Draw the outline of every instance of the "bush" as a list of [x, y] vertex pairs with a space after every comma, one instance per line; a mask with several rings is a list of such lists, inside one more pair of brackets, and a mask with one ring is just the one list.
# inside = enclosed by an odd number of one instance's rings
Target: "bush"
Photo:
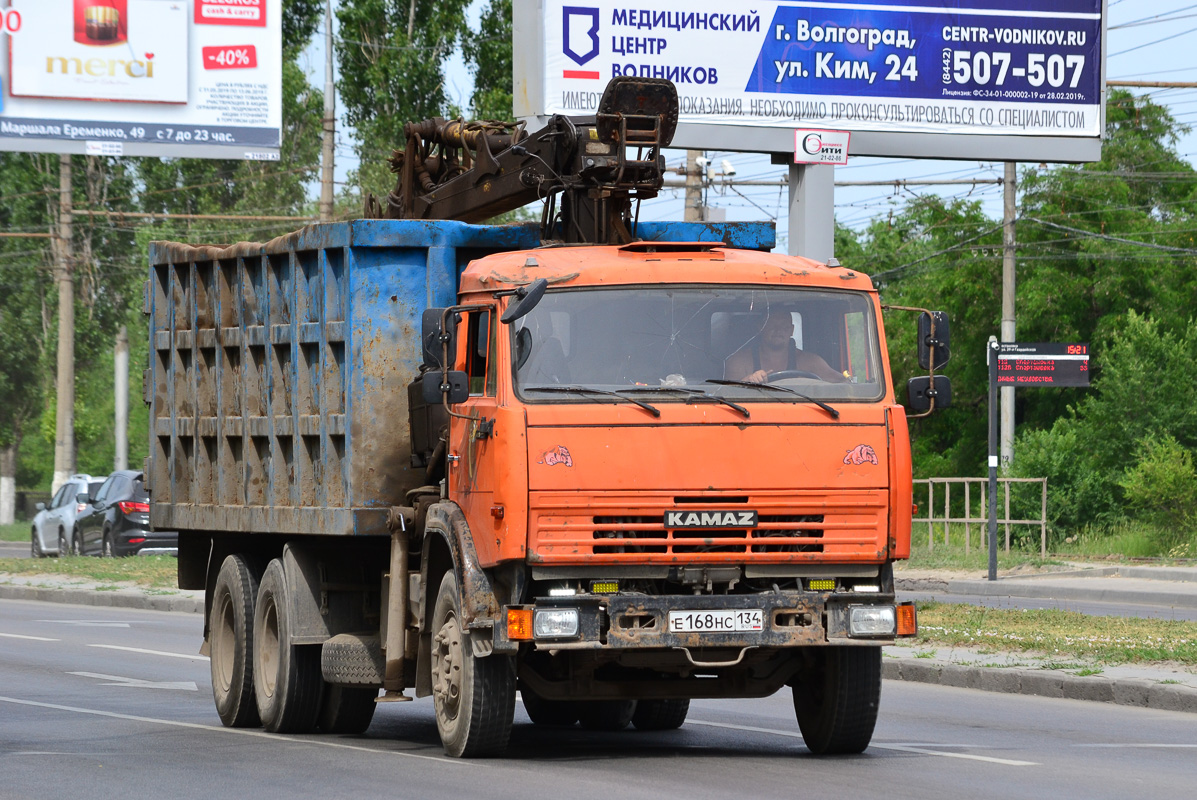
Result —
[[1172, 547], [1187, 539], [1186, 532], [1197, 517], [1197, 472], [1194, 468], [1192, 453], [1168, 434], [1157, 435], [1153, 434], [1142, 440], [1138, 448], [1134, 465], [1126, 471], [1119, 481], [1129, 505], [1145, 518], [1162, 529], [1166, 541], [1160, 543]]

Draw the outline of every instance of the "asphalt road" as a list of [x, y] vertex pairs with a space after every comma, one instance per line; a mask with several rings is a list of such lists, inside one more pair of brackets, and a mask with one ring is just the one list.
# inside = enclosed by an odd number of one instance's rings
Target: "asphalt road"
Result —
[[1006, 695], [886, 681], [881, 716], [872, 747], [861, 756], [819, 759], [808, 754], [797, 731], [788, 693], [751, 701], [695, 701], [686, 727], [676, 732], [603, 734], [532, 726], [519, 708], [508, 756], [484, 761], [453, 761], [442, 756], [429, 701], [384, 705], [365, 736], [280, 736], [221, 728], [211, 703], [207, 661], [196, 655], [203, 625], [198, 615], [118, 610], [4, 600], [0, 610], [0, 798], [254, 797], [258, 800], [301, 797], [608, 798], [698, 798], [822, 796], [952, 798], [1008, 797], [1103, 798], [1186, 796], [1192, 793], [1197, 737], [1192, 715], [1074, 701]]

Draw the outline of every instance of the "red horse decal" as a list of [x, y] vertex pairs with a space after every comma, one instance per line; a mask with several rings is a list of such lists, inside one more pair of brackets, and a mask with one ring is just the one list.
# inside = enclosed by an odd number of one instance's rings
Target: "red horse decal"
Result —
[[572, 467], [573, 463], [571, 455], [566, 447], [559, 445], [544, 453], [540, 463], [550, 466], [561, 464], [567, 467]]
[[876, 465], [880, 464], [878, 458], [873, 448], [869, 445], [861, 444], [856, 447], [847, 453], [843, 460], [843, 464], [860, 465], [867, 462]]

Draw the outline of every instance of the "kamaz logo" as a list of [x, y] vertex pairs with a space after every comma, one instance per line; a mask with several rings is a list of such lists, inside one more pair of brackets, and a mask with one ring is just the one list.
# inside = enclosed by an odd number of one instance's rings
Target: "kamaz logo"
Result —
[[758, 515], [756, 511], [733, 511], [729, 510], [699, 511], [671, 510], [665, 512], [664, 521], [664, 527], [670, 528], [756, 528], [758, 523]]

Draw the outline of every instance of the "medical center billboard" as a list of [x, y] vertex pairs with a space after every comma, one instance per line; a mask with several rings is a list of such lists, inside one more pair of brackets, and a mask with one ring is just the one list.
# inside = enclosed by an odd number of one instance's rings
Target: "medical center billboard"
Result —
[[[532, 106], [516, 110], [526, 116], [593, 113], [606, 81], [617, 75], [668, 78], [678, 86], [682, 124], [787, 130], [813, 128], [923, 136], [1037, 137], [1099, 141], [1102, 129], [1103, 0], [904, 0], [813, 2], [778, 0], [747, 4], [708, 0], [534, 0], [539, 16], [539, 86], [528, 86]], [[527, 16], [530, 0], [516, 0]]]
[[281, 134], [281, 0], [9, 0], [6, 13], [20, 20], [14, 33], [10, 24], [0, 46], [0, 149], [8, 150], [127, 155], [185, 156], [277, 160]]

